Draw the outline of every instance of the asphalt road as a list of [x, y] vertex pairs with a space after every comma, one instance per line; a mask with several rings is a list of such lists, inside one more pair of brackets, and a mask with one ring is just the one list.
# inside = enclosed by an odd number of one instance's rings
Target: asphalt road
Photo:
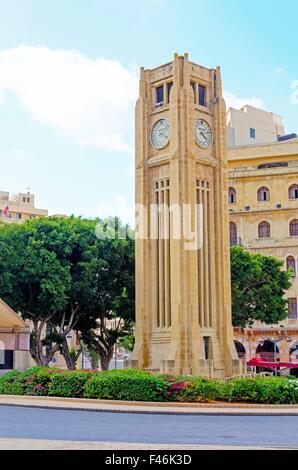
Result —
[[40, 409], [5, 406], [0, 406], [0, 438], [54, 439], [59, 440], [84, 441], [122, 442], [133, 443], [205, 445], [279, 447], [298, 448], [298, 416], [221, 416], [159, 415], [77, 411]]

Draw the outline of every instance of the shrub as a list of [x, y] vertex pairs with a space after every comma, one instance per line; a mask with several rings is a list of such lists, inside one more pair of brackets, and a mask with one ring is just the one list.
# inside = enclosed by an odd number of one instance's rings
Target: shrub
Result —
[[291, 404], [298, 403], [298, 381], [289, 380], [285, 378], [277, 377], [267, 377], [263, 378], [255, 378], [251, 379], [247, 378], [237, 379], [233, 379], [228, 382], [227, 388], [223, 397], [231, 401], [251, 402], [269, 404]]
[[47, 396], [48, 394], [50, 382], [53, 374], [59, 373], [59, 369], [53, 369], [42, 367], [33, 367], [22, 373], [20, 380], [23, 386], [24, 390], [24, 394], [34, 396]]
[[43, 367], [33, 367], [23, 372], [17, 371], [13, 371], [3, 375], [0, 379], [1, 381], [0, 390], [0, 394], [22, 395], [43, 396], [48, 394], [48, 389], [52, 374], [58, 371], [58, 369], [50, 369]]
[[153, 375], [148, 372], [135, 370], [122, 370], [102, 372], [90, 371], [69, 371], [39, 367], [34, 367], [24, 372], [12, 371], [0, 376], [0, 394], [17, 395], [31, 395], [40, 396], [44, 395], [62, 397], [80, 397], [106, 399], [141, 401], [160, 401], [207, 402], [211, 400], [272, 404], [293, 404], [298, 403], [298, 380], [286, 377], [237, 378], [226, 381], [199, 377], [164, 375]]
[[164, 401], [168, 387], [165, 381], [158, 376], [155, 376], [143, 371], [129, 370], [120, 370], [118, 371], [111, 371], [96, 373], [85, 385], [84, 397], [89, 398], [138, 401]]
[[23, 389], [22, 385], [19, 380], [21, 375], [21, 371], [12, 371], [0, 376], [0, 393], [1, 395], [5, 394], [10, 395], [23, 395]]
[[200, 377], [196, 377], [189, 381], [182, 391], [180, 395], [180, 401], [191, 402], [206, 402], [210, 400], [215, 400], [219, 398], [220, 392], [219, 394], [220, 381]]
[[84, 387], [86, 383], [94, 374], [94, 372], [78, 371], [64, 371], [66, 372], [56, 373], [52, 375], [49, 387], [48, 394], [49, 396], [64, 397], [74, 397], [76, 398], [83, 397], [84, 391]]
[[169, 401], [183, 401], [182, 397], [183, 395], [184, 390], [190, 385], [190, 382], [193, 378], [190, 376], [177, 376], [170, 374], [164, 374], [158, 376], [167, 383], [167, 391], [165, 395], [166, 400]]

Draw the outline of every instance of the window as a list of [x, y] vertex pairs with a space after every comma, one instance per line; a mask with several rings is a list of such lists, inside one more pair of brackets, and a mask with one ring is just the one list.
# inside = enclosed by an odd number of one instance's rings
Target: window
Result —
[[22, 219], [22, 213], [16, 213], [16, 218], [18, 219]]
[[167, 82], [167, 101], [169, 104], [170, 100], [170, 96], [171, 90], [173, 86], [173, 82], [169, 82], [168, 84]]
[[250, 128], [250, 138], [255, 139], [255, 129], [254, 128]]
[[289, 298], [288, 301], [288, 308], [289, 316], [288, 314], [289, 319], [296, 319], [297, 317], [297, 298]]
[[235, 347], [239, 358], [241, 359], [245, 359], [246, 355], [246, 351], [244, 346], [243, 345], [243, 344], [236, 340], [234, 340]]
[[195, 82], [191, 81], [190, 83], [193, 89], [194, 95], [194, 103], [196, 103], [196, 86]]
[[290, 186], [289, 191], [289, 199], [298, 199], [298, 185], [296, 184], [292, 184], [294, 185]]
[[201, 85], [200, 84], [198, 88], [199, 94], [199, 105], [202, 106], [206, 107], [206, 87]]
[[274, 163], [269, 163], [261, 164], [257, 166], [257, 169], [265, 169], [269, 168], [284, 167], [288, 167], [288, 162], [272, 162]]
[[288, 256], [286, 260], [286, 268], [287, 270], [292, 269], [293, 271], [292, 277], [296, 277], [296, 267], [295, 258], [292, 256]]
[[263, 202], [269, 201], [270, 199], [270, 193], [269, 189], [265, 187], [261, 187], [258, 191], [258, 201]]
[[156, 104], [162, 104], [164, 101], [164, 88], [162, 84], [161, 86], [157, 87], [156, 90]]
[[27, 198], [27, 202], [29, 203], [30, 202], [30, 198], [28, 196]]
[[34, 219], [36, 216], [34, 214], [30, 214], [29, 217], [30, 219]]
[[229, 190], [229, 203], [232, 204], [236, 203], [236, 192], [234, 188], [230, 187]]
[[298, 219], [294, 219], [294, 220], [290, 222], [290, 236], [298, 236]]
[[237, 233], [237, 227], [235, 223], [234, 222], [230, 222], [230, 246], [234, 246], [238, 244]]
[[208, 337], [203, 337], [204, 344], [204, 348], [205, 358], [207, 361], [210, 357], [210, 338]]
[[258, 227], [258, 234], [259, 238], [269, 238], [270, 236], [270, 225], [269, 223], [264, 221], [265, 222], [260, 223]]
[[204, 107], [208, 106], [207, 105], [207, 90], [206, 86], [201, 85], [193, 81], [190, 81], [190, 84], [193, 89], [194, 93], [194, 103]]
[[8, 370], [13, 369], [13, 360], [14, 354], [13, 350], [0, 350], [0, 370]]

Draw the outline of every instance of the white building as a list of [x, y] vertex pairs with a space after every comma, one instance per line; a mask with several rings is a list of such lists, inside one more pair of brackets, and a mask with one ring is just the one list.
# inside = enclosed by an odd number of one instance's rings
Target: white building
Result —
[[231, 108], [228, 110], [227, 115], [228, 146], [231, 147], [247, 145], [257, 145], [278, 142], [279, 138], [285, 134], [285, 130], [282, 116], [247, 105], [238, 110]]

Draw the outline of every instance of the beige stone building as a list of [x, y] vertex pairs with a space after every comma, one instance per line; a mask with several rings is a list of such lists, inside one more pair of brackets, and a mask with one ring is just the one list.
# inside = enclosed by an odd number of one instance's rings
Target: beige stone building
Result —
[[[228, 232], [227, 182], [226, 113], [222, 92], [220, 69], [208, 69], [190, 61], [187, 54], [179, 57], [176, 53], [173, 61], [151, 70], [141, 69], [140, 94], [136, 108], [136, 196], [137, 210], [147, 209], [143, 222], [143, 232], [136, 237], [136, 345], [132, 358], [132, 366], [155, 371], [222, 377], [239, 372], [240, 363], [234, 346], [231, 322], [231, 304]], [[188, 248], [189, 239], [184, 229], [191, 218], [191, 229], [196, 232], [196, 206], [201, 204], [204, 223], [203, 244], [202, 249]], [[175, 207], [181, 210], [178, 220], [171, 211]], [[179, 223], [184, 225], [179, 237], [175, 232]], [[190, 208], [190, 216], [183, 212], [184, 206]], [[147, 213], [153, 205], [158, 213]]]
[[35, 195], [29, 192], [25, 193], [18, 193], [14, 195], [10, 195], [9, 192], [0, 191], [0, 221], [4, 223], [22, 223], [27, 220], [36, 218], [37, 217], [45, 217], [48, 215], [48, 211], [44, 209], [39, 209], [35, 207]]
[[277, 142], [279, 138], [285, 134], [285, 131], [283, 123], [283, 118], [277, 114], [253, 107], [253, 106], [246, 105], [240, 109], [228, 108], [227, 117], [228, 147], [231, 147], [245, 145], [254, 145], [267, 144]]
[[247, 359], [259, 355], [283, 360], [298, 359], [298, 325], [297, 310], [298, 286], [298, 139], [292, 139], [281, 142], [275, 142], [270, 144], [241, 146], [230, 148], [228, 153], [229, 163], [229, 189], [230, 239], [231, 245], [240, 245], [253, 252], [259, 252], [265, 255], [271, 255], [283, 260], [285, 269], [292, 266], [294, 272], [292, 286], [287, 295], [289, 302], [289, 317], [278, 325], [268, 326], [261, 324], [255, 324], [253, 328], [241, 329], [235, 329], [235, 341], [242, 357], [245, 353]]

